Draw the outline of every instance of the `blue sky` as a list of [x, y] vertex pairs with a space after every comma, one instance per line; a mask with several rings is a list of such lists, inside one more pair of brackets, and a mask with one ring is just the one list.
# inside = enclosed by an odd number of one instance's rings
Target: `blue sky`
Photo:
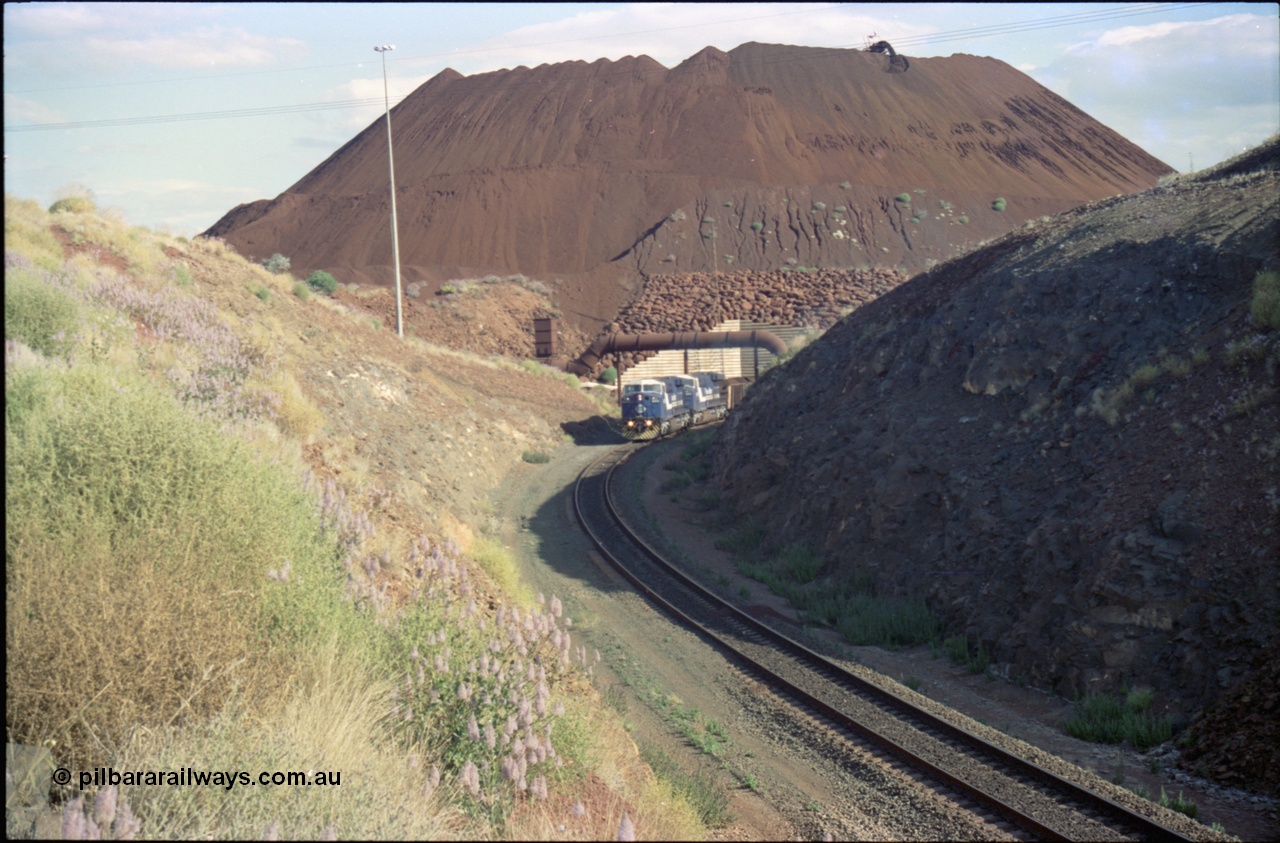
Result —
[[869, 4], [492, 4], [110, 3], [38, 2], [4, 4], [5, 190], [47, 205], [71, 185], [90, 187], [101, 207], [118, 208], [129, 222], [189, 236], [204, 230], [235, 205], [280, 194], [383, 112], [382, 65], [373, 45], [396, 44], [386, 63], [392, 105], [447, 66], [467, 75], [515, 66], [646, 54], [670, 68], [708, 44], [726, 50], [748, 41], [860, 49], [872, 32], [909, 56], [989, 55], [1011, 64], [1178, 170], [1209, 166], [1280, 131], [1280, 8], [1275, 3]]

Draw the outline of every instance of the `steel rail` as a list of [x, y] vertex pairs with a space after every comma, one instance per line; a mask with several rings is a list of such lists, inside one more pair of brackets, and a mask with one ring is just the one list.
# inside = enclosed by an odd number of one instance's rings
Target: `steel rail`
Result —
[[642, 594], [720, 649], [727, 652], [789, 696], [911, 766], [920, 769], [938, 781], [965, 794], [1040, 839], [1069, 840], [1069, 836], [960, 776], [947, 770], [800, 687], [748, 655], [721, 634], [674, 605], [617, 558], [586, 514], [583, 499], [589, 479], [602, 479], [601, 499], [613, 526], [622, 532], [629, 542], [682, 587], [713, 608], [714, 613], [765, 639], [833, 684], [868, 700], [897, 718], [915, 722], [910, 725], [933, 740], [941, 740], [928, 732], [939, 733], [996, 764], [1063, 794], [1082, 806], [1078, 813], [1093, 812], [1145, 839], [1186, 841], [1194, 839], [984, 739], [851, 672], [799, 642], [770, 627], [710, 591], [671, 563], [632, 530], [620, 513], [613, 496], [612, 482], [615, 471], [644, 446], [631, 445], [608, 452], [582, 470], [575, 485], [574, 506], [583, 530], [611, 565]]

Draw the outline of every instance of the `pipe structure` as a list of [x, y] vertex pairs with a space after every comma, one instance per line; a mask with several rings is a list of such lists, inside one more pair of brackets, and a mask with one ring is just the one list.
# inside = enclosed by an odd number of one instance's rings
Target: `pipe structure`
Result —
[[577, 359], [566, 366], [566, 370], [581, 377], [589, 375], [606, 354], [633, 351], [659, 351], [671, 349], [690, 349], [752, 347], [764, 348], [779, 356], [787, 351], [786, 343], [774, 333], [764, 330], [742, 330], [725, 332], [705, 331], [701, 332], [659, 333], [632, 335], [617, 333], [609, 334], [600, 338]]

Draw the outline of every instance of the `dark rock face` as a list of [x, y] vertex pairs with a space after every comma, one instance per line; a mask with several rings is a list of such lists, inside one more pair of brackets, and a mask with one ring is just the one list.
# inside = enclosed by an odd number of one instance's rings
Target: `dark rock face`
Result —
[[[647, 57], [523, 67], [466, 77], [446, 69], [393, 109], [401, 257], [406, 283], [497, 273], [563, 279], [559, 306], [593, 332], [633, 297], [643, 276], [719, 270], [776, 270], [788, 265], [831, 268], [895, 267], [911, 273], [1031, 219], [1102, 197], [1148, 188], [1171, 169], [1008, 65], [968, 55], [912, 59], [908, 73], [886, 73], [886, 56], [862, 52], [750, 43], [726, 53], [709, 47], [670, 70]], [[385, 125], [380, 118], [279, 197], [236, 207], [206, 233], [224, 238], [245, 256], [288, 254], [297, 270], [327, 269], [344, 282], [391, 283]], [[1008, 200], [1004, 211], [993, 210], [995, 198]]]
[[762, 524], [775, 547], [801, 541], [824, 556], [826, 576], [872, 573], [884, 593], [923, 594], [953, 633], [981, 641], [1004, 673], [1065, 693], [1150, 686], [1165, 709], [1188, 718], [1251, 670], [1255, 657], [1280, 630], [1280, 491], [1280, 332], [1254, 329], [1249, 312], [1255, 274], [1280, 268], [1280, 179], [1275, 142], [1246, 172], [1205, 174], [1137, 195], [1094, 203], [1018, 230], [991, 245], [918, 276], [857, 310], [786, 364], [763, 377], [716, 437], [714, 479], [741, 524]]

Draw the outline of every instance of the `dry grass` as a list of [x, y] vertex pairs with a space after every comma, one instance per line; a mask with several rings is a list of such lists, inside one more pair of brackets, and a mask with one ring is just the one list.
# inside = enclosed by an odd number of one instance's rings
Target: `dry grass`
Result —
[[272, 704], [229, 709], [209, 721], [185, 729], [139, 730], [118, 758], [122, 769], [244, 770], [255, 778], [261, 771], [341, 772], [341, 786], [235, 786], [229, 791], [220, 787], [137, 787], [124, 789], [148, 837], [167, 839], [259, 839], [273, 826], [281, 838], [320, 839], [328, 830], [345, 839], [434, 839], [455, 835], [462, 827], [462, 817], [450, 808], [450, 793], [429, 788], [427, 767], [394, 748], [387, 723], [392, 691], [389, 683], [374, 676], [335, 639], [328, 640], [296, 667], [296, 675], [287, 692]]

